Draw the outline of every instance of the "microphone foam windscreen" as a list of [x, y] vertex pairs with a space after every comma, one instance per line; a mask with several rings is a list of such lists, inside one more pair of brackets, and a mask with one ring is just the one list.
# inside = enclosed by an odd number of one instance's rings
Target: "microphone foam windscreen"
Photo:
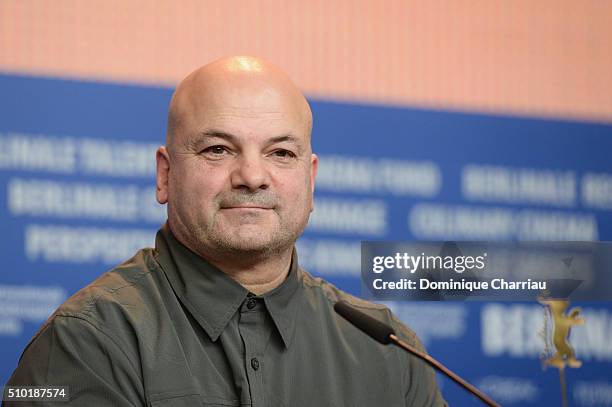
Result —
[[335, 311], [349, 322], [380, 343], [384, 344], [388, 344], [391, 342], [389, 336], [396, 333], [395, 332], [392, 327], [356, 309], [344, 301], [338, 301], [334, 306]]

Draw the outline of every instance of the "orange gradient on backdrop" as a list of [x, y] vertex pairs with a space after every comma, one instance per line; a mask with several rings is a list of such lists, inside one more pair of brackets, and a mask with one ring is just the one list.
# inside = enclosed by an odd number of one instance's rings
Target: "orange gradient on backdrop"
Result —
[[199, 1], [53, 0], [34, 1], [6, 0], [0, 2], [0, 72], [171, 86], [196, 67], [221, 56], [243, 54], [263, 56], [281, 66], [308, 95], [326, 99], [566, 118], [612, 122], [612, 2], [555, 0], [478, 1], [442, 0], [424, 2], [395, 0], [377, 1], [351, 0], [323, 1]]

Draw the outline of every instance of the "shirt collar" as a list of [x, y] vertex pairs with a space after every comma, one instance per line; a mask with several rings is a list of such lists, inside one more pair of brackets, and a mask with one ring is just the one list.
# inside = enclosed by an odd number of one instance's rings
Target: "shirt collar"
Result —
[[[157, 259], [177, 296], [206, 332], [212, 341], [216, 341], [247, 296], [248, 290], [226, 274], [180, 243], [172, 234], [166, 223], [156, 235], [156, 245]], [[301, 297], [301, 290], [298, 290], [301, 275], [297, 260], [297, 254], [294, 248], [288, 277], [276, 288], [261, 296], [272, 319], [283, 340], [285, 347], [289, 347], [294, 336], [296, 315]]]

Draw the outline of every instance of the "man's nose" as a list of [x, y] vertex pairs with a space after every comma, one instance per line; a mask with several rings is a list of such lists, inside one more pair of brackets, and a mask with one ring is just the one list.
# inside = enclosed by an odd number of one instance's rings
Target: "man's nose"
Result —
[[260, 189], [267, 189], [269, 185], [269, 173], [266, 167], [263, 157], [256, 153], [246, 154], [242, 153], [237, 159], [231, 175], [232, 188], [244, 188], [253, 191]]

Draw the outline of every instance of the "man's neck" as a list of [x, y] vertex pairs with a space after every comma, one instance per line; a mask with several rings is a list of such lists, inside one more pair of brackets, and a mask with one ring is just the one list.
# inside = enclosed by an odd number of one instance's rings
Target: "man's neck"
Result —
[[230, 264], [222, 261], [208, 260], [214, 265], [251, 292], [257, 295], [262, 295], [272, 290], [281, 284], [287, 276], [291, 265], [292, 255], [292, 249], [277, 255], [251, 262], [247, 261], [240, 264], [233, 262]]
[[222, 271], [251, 292], [257, 295], [265, 294], [280, 285], [288, 275], [291, 264], [293, 251], [293, 245], [286, 247], [275, 253], [250, 253], [228, 252], [221, 253], [215, 250], [200, 248], [195, 244], [179, 234], [175, 233], [169, 221], [168, 227], [172, 236], [182, 244]]

